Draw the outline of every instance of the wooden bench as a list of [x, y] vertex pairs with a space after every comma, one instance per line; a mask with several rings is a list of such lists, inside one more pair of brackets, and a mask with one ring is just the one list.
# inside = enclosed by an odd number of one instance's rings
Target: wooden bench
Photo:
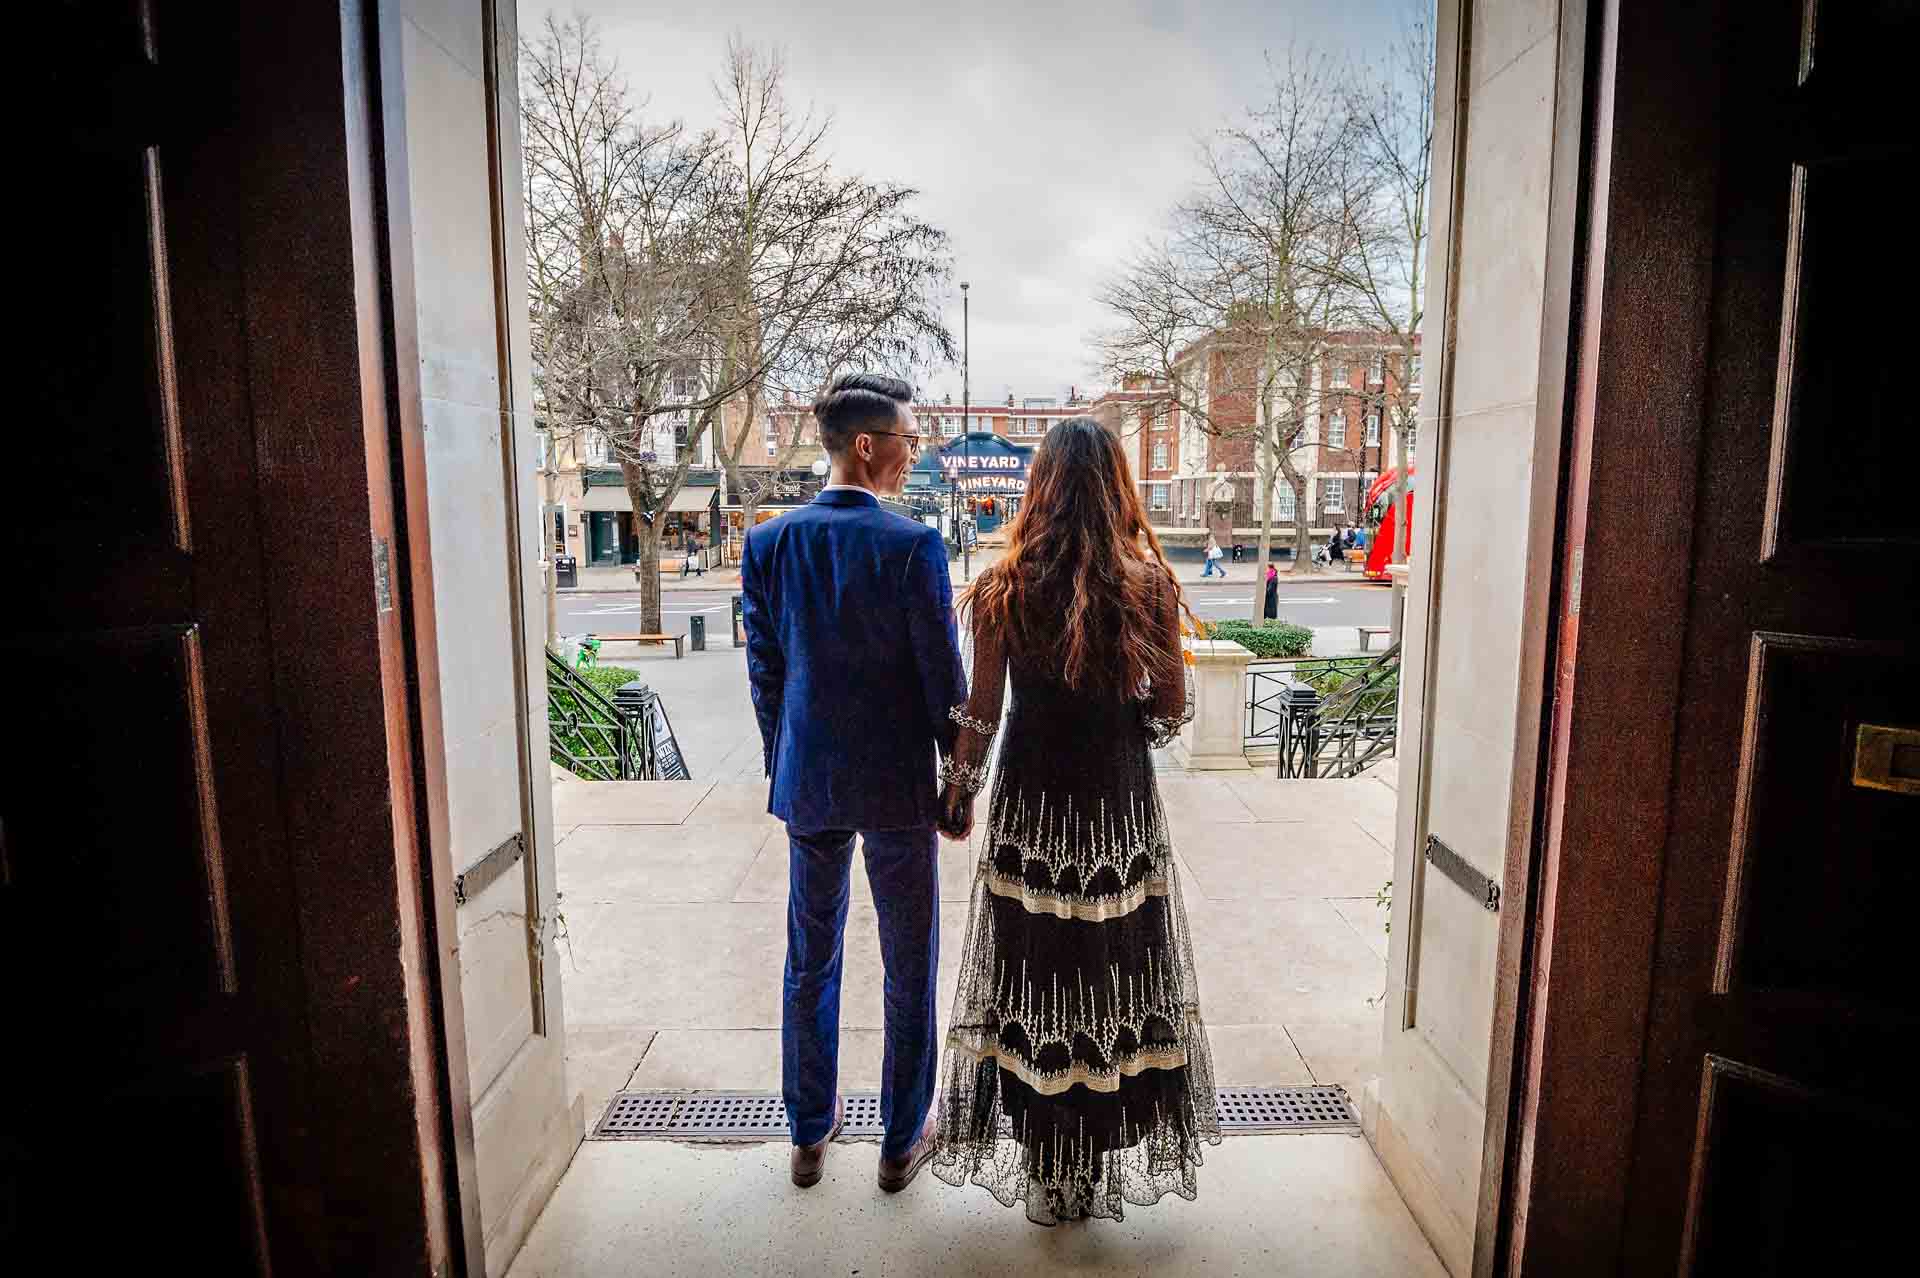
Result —
[[595, 632], [594, 637], [603, 643], [612, 642], [630, 642], [644, 644], [660, 644], [671, 643], [674, 647], [676, 659], [683, 657], [685, 636], [676, 634], [604, 634]]
[[1358, 627], [1360, 648], [1362, 652], [1370, 651], [1370, 641], [1375, 636], [1382, 636], [1390, 634], [1390, 626], [1369, 626], [1363, 625]]

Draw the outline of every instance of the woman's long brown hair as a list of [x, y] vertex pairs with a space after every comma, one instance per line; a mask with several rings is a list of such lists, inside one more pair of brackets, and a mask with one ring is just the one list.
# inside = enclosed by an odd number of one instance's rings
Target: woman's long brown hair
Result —
[[[1010, 650], [1054, 664], [1068, 686], [1133, 696], [1145, 683], [1164, 638], [1160, 582], [1193, 621], [1135, 488], [1119, 441], [1095, 419], [1083, 416], [1060, 421], [1043, 439], [1032, 464], [1021, 510], [1010, 527], [1006, 554], [970, 586], [961, 599], [977, 626], [989, 626], [1008, 638]], [[1133, 565], [1153, 564], [1158, 574], [1138, 572]]]

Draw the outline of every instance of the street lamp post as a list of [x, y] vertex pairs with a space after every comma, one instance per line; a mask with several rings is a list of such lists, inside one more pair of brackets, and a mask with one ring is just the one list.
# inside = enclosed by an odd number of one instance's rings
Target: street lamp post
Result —
[[[962, 281], [961, 286], [963, 297], [963, 457], [960, 474], [956, 479], [956, 513], [957, 505], [958, 480], [965, 477], [970, 459], [970, 339], [969, 282]], [[956, 521], [956, 535], [960, 538], [962, 555], [963, 582], [970, 582], [970, 547], [963, 527]]]

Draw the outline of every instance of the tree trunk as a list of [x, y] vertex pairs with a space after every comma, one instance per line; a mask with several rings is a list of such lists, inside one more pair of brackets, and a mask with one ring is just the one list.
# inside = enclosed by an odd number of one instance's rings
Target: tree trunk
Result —
[[635, 566], [641, 600], [640, 633], [662, 633], [661, 539], [663, 519], [657, 515], [654, 524], [637, 521], [639, 559]]
[[643, 472], [637, 464], [622, 460], [621, 468], [634, 516], [634, 524], [639, 545], [639, 559], [635, 567], [641, 602], [640, 633], [663, 633], [660, 568], [660, 542], [665, 520], [665, 510], [656, 511], [651, 523], [643, 516], [655, 499]]
[[1291, 574], [1309, 575], [1317, 571], [1314, 564], [1310, 533], [1312, 514], [1309, 501], [1307, 478], [1303, 475], [1290, 476], [1296, 498], [1295, 507], [1293, 563], [1290, 570]]
[[556, 553], [549, 547], [545, 557], [544, 582], [546, 602], [546, 643], [549, 650], [557, 651], [559, 638], [557, 623], [557, 565], [555, 561]]

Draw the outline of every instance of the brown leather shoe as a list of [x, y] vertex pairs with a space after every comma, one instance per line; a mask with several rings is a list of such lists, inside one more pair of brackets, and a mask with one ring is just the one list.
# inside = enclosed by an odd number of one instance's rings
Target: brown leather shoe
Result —
[[844, 1119], [844, 1106], [840, 1097], [836, 1096], [834, 1123], [828, 1134], [819, 1141], [809, 1145], [797, 1145], [792, 1148], [790, 1163], [791, 1178], [794, 1185], [803, 1188], [811, 1187], [820, 1180], [827, 1148], [841, 1131]]
[[934, 1116], [930, 1114], [919, 1136], [903, 1157], [896, 1159], [881, 1157], [878, 1167], [878, 1185], [885, 1193], [896, 1193], [906, 1188], [937, 1149], [937, 1125]]

